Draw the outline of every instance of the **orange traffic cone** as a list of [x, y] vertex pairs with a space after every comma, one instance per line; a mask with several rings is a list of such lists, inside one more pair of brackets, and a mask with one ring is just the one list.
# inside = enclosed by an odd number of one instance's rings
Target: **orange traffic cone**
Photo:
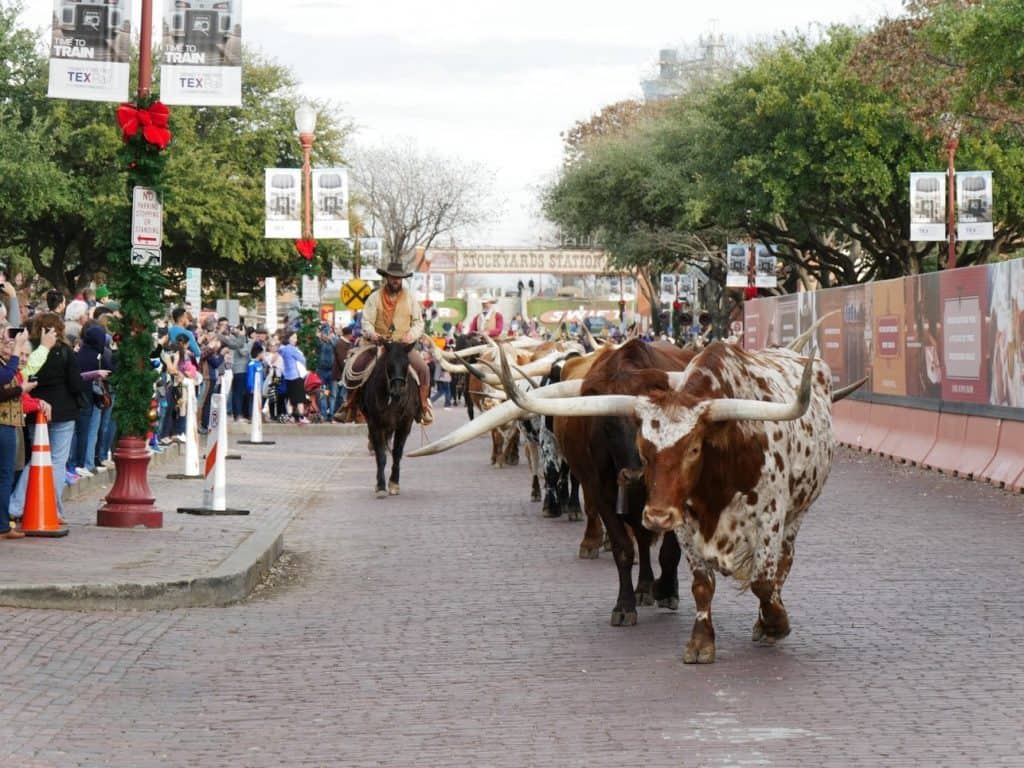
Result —
[[68, 529], [60, 527], [56, 505], [55, 483], [48, 435], [47, 420], [40, 411], [37, 415], [27, 489], [25, 507], [22, 520], [22, 531], [28, 536], [60, 537], [68, 534]]

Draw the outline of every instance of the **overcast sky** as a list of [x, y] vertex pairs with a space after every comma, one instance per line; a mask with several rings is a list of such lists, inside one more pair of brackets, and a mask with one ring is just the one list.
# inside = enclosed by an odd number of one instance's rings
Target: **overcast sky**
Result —
[[[492, 226], [467, 235], [462, 245], [535, 245], [547, 233], [537, 213], [537, 188], [551, 179], [560, 165], [562, 145], [559, 134], [617, 100], [641, 97], [640, 81], [654, 73], [659, 48], [692, 46], [700, 35], [714, 28], [739, 46], [780, 31], [808, 31], [833, 21], [870, 23], [885, 14], [899, 13], [901, 0], [866, 0], [858, 3], [833, 0], [719, 0], [709, 4], [659, 0], [521, 0], [501, 4], [482, 0], [243, 0], [243, 41], [294, 70], [308, 96], [332, 100], [358, 127], [357, 142], [379, 144], [412, 137], [423, 150], [484, 164], [495, 174], [494, 207], [501, 212]], [[34, 28], [47, 28], [53, 6], [51, 0], [26, 0], [24, 22]], [[133, 25], [137, 30], [141, 0], [134, 0]], [[162, 14], [163, 0], [153, 0], [154, 8]]]

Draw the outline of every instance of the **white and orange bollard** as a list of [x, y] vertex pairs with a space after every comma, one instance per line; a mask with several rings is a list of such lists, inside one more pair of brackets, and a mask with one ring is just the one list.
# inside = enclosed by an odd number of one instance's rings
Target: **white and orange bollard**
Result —
[[211, 394], [211, 413], [204, 473], [205, 478], [202, 507], [181, 507], [176, 510], [180, 513], [203, 515], [248, 515], [250, 510], [245, 510], [228, 508], [226, 502], [226, 479], [225, 448], [227, 444], [227, 429], [225, 399], [223, 393]]
[[[37, 416], [30, 462], [25, 507], [23, 512], [21, 530], [28, 536], [49, 537], [62, 537], [68, 534], [68, 528], [60, 525], [56, 501], [56, 488], [49, 442], [47, 420], [40, 411]], [[63, 467], [60, 479], [63, 483]]]
[[185, 388], [186, 409], [185, 422], [184, 468], [182, 473], [167, 474], [167, 479], [185, 479], [200, 480], [204, 478], [200, 468], [200, 461], [198, 441], [198, 424], [196, 384], [192, 378], [186, 378], [181, 385]]
[[252, 399], [250, 434], [249, 440], [239, 440], [237, 444], [256, 445], [273, 445], [275, 441], [264, 440], [262, 430], [263, 409], [262, 396], [262, 371], [256, 370], [254, 377], [254, 387]]

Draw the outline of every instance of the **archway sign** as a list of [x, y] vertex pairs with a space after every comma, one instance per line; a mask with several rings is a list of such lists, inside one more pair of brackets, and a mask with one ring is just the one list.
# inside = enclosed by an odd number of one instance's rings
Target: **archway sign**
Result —
[[603, 251], [593, 250], [543, 249], [513, 248], [500, 249], [430, 249], [426, 251], [417, 251], [415, 269], [422, 272], [429, 271], [433, 273], [513, 273], [536, 274], [540, 273], [559, 274], [618, 274], [619, 270], [610, 267], [608, 255]]

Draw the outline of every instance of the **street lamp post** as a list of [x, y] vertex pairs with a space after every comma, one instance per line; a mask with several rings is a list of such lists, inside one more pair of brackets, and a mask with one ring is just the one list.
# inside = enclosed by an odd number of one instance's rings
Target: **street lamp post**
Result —
[[312, 237], [312, 197], [311, 174], [311, 152], [315, 136], [317, 112], [309, 103], [304, 102], [294, 111], [295, 123], [303, 153], [304, 212], [303, 225], [303, 237], [307, 239]]
[[956, 175], [955, 168], [955, 157], [958, 146], [958, 130], [954, 127], [950, 132], [947, 139], [948, 178], [947, 185], [948, 252], [947, 269], [954, 269], [956, 265], [955, 194]]
[[[112, 452], [116, 470], [114, 485], [105, 497], [105, 504], [97, 510], [97, 525], [101, 527], [133, 528], [139, 526], [162, 529], [163, 515], [155, 506], [155, 496], [149, 486], [147, 474], [150, 461], [146, 446], [146, 435], [122, 434]], [[142, 0], [137, 101], [140, 106], [151, 96], [152, 62], [152, 0]], [[131, 335], [144, 337], [149, 335], [151, 319], [137, 316], [137, 305], [143, 304], [144, 290], [137, 288], [138, 295], [121, 295], [132, 308], [125, 313], [126, 330]], [[127, 359], [120, 363], [127, 369], [132, 366], [145, 370], [149, 360]]]
[[956, 243], [955, 186], [956, 182], [955, 163], [955, 157], [958, 146], [961, 122], [953, 113], [945, 112], [938, 118], [946, 138], [946, 147], [948, 168], [947, 173], [947, 218], [948, 242], [947, 269], [953, 269], [956, 265]]

